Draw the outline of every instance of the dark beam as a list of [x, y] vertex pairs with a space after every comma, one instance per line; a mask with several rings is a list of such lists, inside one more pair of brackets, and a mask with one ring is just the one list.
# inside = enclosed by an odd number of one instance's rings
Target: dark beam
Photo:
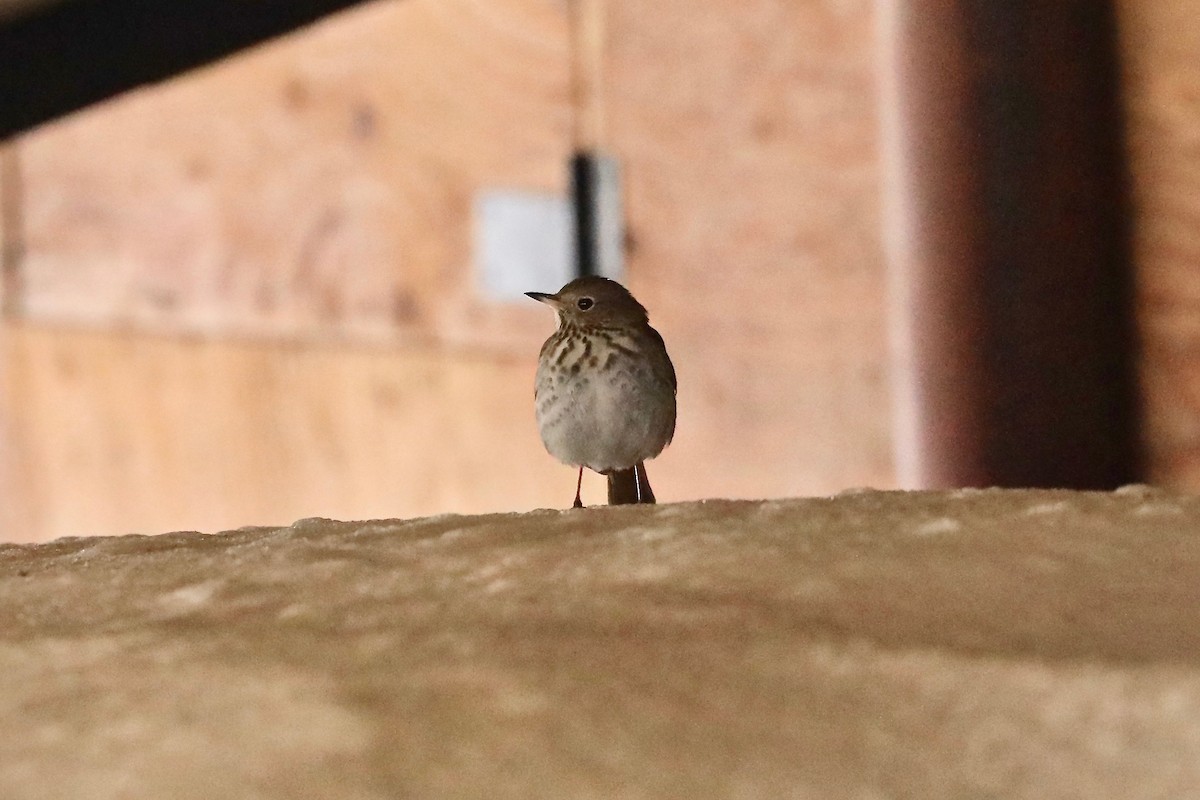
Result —
[[1108, 488], [1137, 479], [1140, 473], [1132, 270], [1115, 28], [1111, 3], [1092, 0], [1011, 0], [887, 0], [890, 39], [889, 134], [898, 145], [891, 202], [897, 271], [893, 295], [899, 350], [907, 356], [900, 370], [901, 440], [906, 483], [917, 486], [981, 485]]
[[305, 25], [363, 0], [73, 0], [50, 4], [0, 20], [0, 140], [135, 87], [165, 79]]
[[987, 331], [981, 346], [988, 389], [985, 446], [994, 483], [1009, 486], [1060, 486], [1105, 489], [1140, 479], [1133, 271], [1116, 29], [1112, 3], [1093, 0], [1002, 2], [968, 0], [969, 46], [977, 55], [975, 104], [981, 149], [989, 155], [978, 164], [987, 247], [980, 265]]

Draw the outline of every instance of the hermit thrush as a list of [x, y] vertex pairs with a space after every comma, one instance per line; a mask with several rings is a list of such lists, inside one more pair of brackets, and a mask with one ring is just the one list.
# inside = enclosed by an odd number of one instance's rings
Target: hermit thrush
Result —
[[584, 466], [607, 476], [609, 504], [655, 503], [643, 462], [658, 455], [672, 440], [676, 419], [676, 374], [660, 334], [649, 324], [646, 310], [620, 283], [601, 277], [584, 277], [572, 281], [555, 294], [528, 292], [527, 296], [551, 306], [557, 312], [558, 327], [541, 348], [535, 384], [536, 417], [543, 443], [552, 456], [579, 469], [574, 507], [582, 507], [580, 488]]

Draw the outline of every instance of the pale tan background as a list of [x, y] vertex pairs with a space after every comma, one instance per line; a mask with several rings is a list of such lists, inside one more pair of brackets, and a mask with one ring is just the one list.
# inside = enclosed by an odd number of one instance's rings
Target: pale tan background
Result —
[[[554, 323], [542, 307], [487, 302], [476, 290], [471, 239], [473, 197], [491, 187], [563, 192], [573, 115], [567, 4], [557, 0], [391, 0], [349, 11], [306, 32], [152, 89], [139, 91], [18, 138], [4, 150], [0, 180], [4, 226], [0, 495], [4, 539], [284, 523], [303, 516], [362, 518], [565, 506], [574, 476], [543, 452], [532, 419], [531, 387], [536, 351]], [[605, 5], [604, 144], [623, 162], [629, 227], [628, 281], [664, 333], [681, 379], [677, 442], [650, 469], [661, 500], [829, 493], [852, 485], [893, 485], [881, 238], [875, 11], [870, 1], [723, 0], [716, 2], [612, 0]], [[591, 481], [587, 500], [601, 502], [599, 483]]]
[[[279, 523], [310, 515], [355, 518], [564, 506], [573, 476], [543, 453], [534, 428], [530, 395], [535, 353], [553, 322], [539, 306], [488, 302], [477, 292], [471, 239], [473, 200], [488, 188], [563, 193], [577, 105], [569, 82], [574, 45], [563, 0], [382, 0], [159, 87], [138, 91], [17, 138], [0, 149], [0, 540]], [[604, 144], [625, 166], [629, 281], [667, 340], [681, 376], [679, 438], [650, 469], [661, 499], [822, 494], [857, 485], [895, 486], [884, 298], [877, 11], [870, 0], [607, 0], [601, 93]], [[1200, 490], [1200, 100], [1200, 0], [1120, 1], [1118, 7], [1132, 177], [1149, 478], [1158, 483]], [[598, 481], [586, 485], [589, 501], [602, 500]]]

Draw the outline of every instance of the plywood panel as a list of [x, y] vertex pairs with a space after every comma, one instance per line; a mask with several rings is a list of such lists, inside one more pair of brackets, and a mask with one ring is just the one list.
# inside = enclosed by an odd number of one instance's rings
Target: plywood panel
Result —
[[[43, 539], [57, 536], [194, 529], [211, 530], [319, 516], [352, 519], [530, 509], [541, 506], [567, 507], [574, 489], [574, 475], [543, 452], [531, 412], [534, 353], [523, 359], [451, 357], [435, 351], [395, 352], [376, 348], [304, 347], [248, 342], [218, 342], [56, 330], [10, 325], [0, 331], [5, 380], [0, 386], [0, 419], [5, 421], [3, 450], [21, 491], [3, 503], [24, 534]], [[602, 503], [603, 491], [598, 478], [589, 482], [589, 497]]]
[[[275, 524], [311, 516], [356, 519], [568, 507], [574, 488], [574, 471], [552, 460], [542, 449], [531, 410], [535, 347], [521, 358], [455, 354], [436, 350], [186, 339], [9, 324], [0, 328], [0, 434], [1, 540], [189, 529], [218, 530], [254, 524]], [[786, 480], [820, 486], [822, 478], [798, 472], [779, 454], [804, 441], [802, 433], [788, 432], [786, 445], [759, 452], [750, 448], [767, 437], [740, 401], [719, 403], [709, 413], [684, 406], [677, 442], [649, 467], [660, 500], [667, 502], [728, 493], [772, 493]], [[697, 350], [679, 341], [671, 345], [689, 381], [705, 380], [703, 360], [687, 361], [677, 354]], [[583, 493], [588, 504], [604, 503], [603, 479], [588, 472]], [[741, 425], [746, 437], [730, 436], [723, 451], [712, 449], [713, 428]], [[694, 392], [684, 384], [685, 403], [703, 397], [703, 383]]]
[[1139, 286], [1139, 313], [1143, 345], [1142, 373], [1149, 476], [1156, 482], [1196, 490], [1200, 489], [1200, 207], [1200, 0], [1172, 0], [1150, 3], [1123, 0], [1117, 4], [1122, 43], [1135, 224], [1134, 244]]
[[715, 2], [613, 0], [610, 4], [606, 95], [609, 145], [623, 161], [627, 182], [632, 284], [666, 337], [680, 372], [680, 433], [663, 464], [704, 464], [704, 469], [688, 470], [688, 496], [819, 493], [858, 484], [893, 485], [884, 313], [884, 263], [880, 231], [874, 3], [868, 2], [793, 2], [782, 0], [726, 0]]
[[[33, 319], [2, 329], [0, 419], [14, 482], [7, 506], [40, 536], [195, 528], [208, 530], [318, 516], [353, 518], [566, 507], [574, 475], [543, 452], [533, 423], [531, 383], [537, 349], [554, 324], [542, 306], [494, 306], [476, 298], [470, 271], [470, 200], [478, 186], [499, 185], [550, 191], [562, 189], [568, 130], [564, 4], [531, 0], [486, 4], [463, 0], [406, 0], [366, 8], [297, 39], [61, 123], [20, 141], [26, 242], [21, 303]], [[659, 500], [824, 493], [855, 485], [893, 486], [880, 235], [873, 8], [869, 2], [643, 3], [613, 0], [606, 7], [600, 143], [621, 158], [626, 182], [630, 282], [666, 339], [681, 378], [676, 442], [649, 468]], [[600, 503], [604, 488], [589, 477], [584, 500]], [[96, 330], [47, 326], [89, 322]]]
[[28, 318], [180, 331], [446, 341], [502, 346], [511, 332], [532, 330], [534, 311], [493, 306], [477, 299], [471, 267], [472, 200], [479, 188], [495, 186], [554, 191], [563, 189], [569, 134], [567, 33], [564, 6], [553, 0], [397, 0], [373, 4], [323, 23], [312, 31], [49, 126], [20, 140], [25, 179], [26, 254], [22, 306]]

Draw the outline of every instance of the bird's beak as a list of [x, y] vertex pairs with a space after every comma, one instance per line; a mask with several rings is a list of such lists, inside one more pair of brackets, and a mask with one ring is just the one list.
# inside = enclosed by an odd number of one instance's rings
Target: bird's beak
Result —
[[552, 306], [557, 306], [557, 296], [553, 294], [542, 293], [538, 292], [526, 292], [525, 295], [540, 302], [546, 303]]

